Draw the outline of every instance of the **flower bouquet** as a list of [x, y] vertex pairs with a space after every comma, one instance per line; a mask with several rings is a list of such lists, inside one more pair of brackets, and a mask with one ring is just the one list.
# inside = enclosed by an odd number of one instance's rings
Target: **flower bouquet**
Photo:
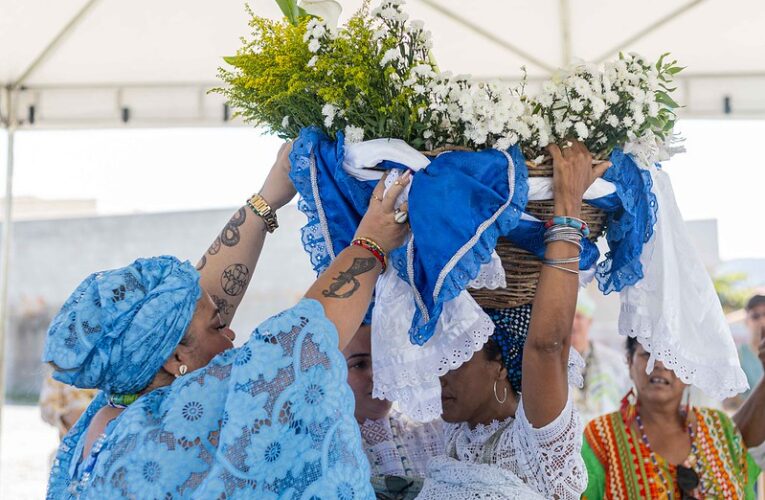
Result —
[[[621, 333], [638, 336], [660, 361], [671, 360], [687, 384], [696, 381], [710, 393], [729, 395], [732, 387], [740, 387], [741, 377], [723, 362], [713, 378], [702, 378], [695, 342], [676, 342], [680, 336], [708, 335], [710, 328], [691, 326], [680, 331], [661, 314], [661, 296], [684, 296], [679, 281], [666, 278], [662, 260], [674, 259], [685, 275], [704, 275], [699, 259], [673, 255], [688, 244], [666, 177], [654, 164], [676, 150], [671, 143], [677, 103], [671, 98], [673, 77], [682, 69], [664, 55], [653, 65], [633, 53], [601, 66], [580, 63], [558, 73], [535, 94], [528, 93], [526, 83], [486, 82], [441, 71], [433, 58], [431, 36], [421, 21], [410, 21], [401, 0], [384, 0], [374, 9], [367, 2], [341, 27], [337, 22], [341, 6], [332, 0], [277, 0], [286, 17], [278, 22], [251, 14], [252, 35], [219, 73], [226, 85], [219, 90], [243, 119], [292, 140], [292, 178], [301, 197], [298, 207], [308, 216], [301, 238], [317, 273], [324, 271], [336, 254], [350, 243], [382, 170], [391, 172], [386, 181], [392, 183], [404, 168], [415, 172], [407, 191], [412, 236], [404, 247], [388, 252], [390, 265], [378, 283], [372, 321], [376, 397], [397, 401], [408, 414], [421, 419], [435, 418], [440, 412], [438, 376], [459, 366], [483, 345], [495, 327], [482, 307], [507, 308], [532, 302], [544, 253], [545, 221], [552, 217], [552, 172], [546, 146], [581, 139], [598, 160], [609, 159], [613, 165], [585, 194], [585, 214], [593, 240], [605, 227], [609, 251], [603, 260], [594, 242], [584, 238], [579, 262], [580, 279], [595, 276], [602, 292], [622, 291]], [[713, 306], [714, 292], [704, 282], [693, 286], [695, 303]], [[685, 308], [678, 313], [683, 325], [693, 324], [695, 311]], [[724, 320], [710, 329], [721, 339]], [[660, 225], [656, 212], [661, 204], [664, 215]]]

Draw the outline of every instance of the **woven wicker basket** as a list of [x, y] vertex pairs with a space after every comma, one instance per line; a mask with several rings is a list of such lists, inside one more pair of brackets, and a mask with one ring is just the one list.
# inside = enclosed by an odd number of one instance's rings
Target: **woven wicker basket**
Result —
[[[480, 306], [487, 308], [509, 308], [531, 303], [534, 298], [542, 265], [541, 261], [534, 255], [513, 245], [506, 239], [500, 238], [495, 249], [501, 260], [506, 276], [507, 287], [502, 289], [468, 289], [470, 293]], [[590, 230], [589, 240], [594, 241], [605, 232], [606, 212], [586, 204], [582, 204], [581, 218], [588, 223]], [[554, 200], [528, 201], [526, 212], [541, 220], [549, 220], [554, 214]], [[529, 177], [553, 177], [552, 157], [546, 156], [538, 163], [526, 161]], [[435, 156], [446, 151], [473, 151], [467, 148], [448, 146], [435, 150], [422, 152], [427, 156]]]

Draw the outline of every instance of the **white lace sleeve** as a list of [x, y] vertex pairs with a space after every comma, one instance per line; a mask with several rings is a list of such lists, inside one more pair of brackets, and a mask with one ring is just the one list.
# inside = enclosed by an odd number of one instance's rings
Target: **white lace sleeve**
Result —
[[578, 414], [574, 407], [570, 396], [566, 406], [560, 415], [551, 423], [536, 430], [528, 420], [524, 412], [522, 397], [517, 411], [515, 423], [502, 438], [499, 446], [496, 451], [499, 466], [501, 464], [503, 450], [513, 450], [506, 457], [515, 464], [508, 464], [509, 467], [516, 466], [524, 481], [542, 494], [547, 498], [570, 499], [579, 499], [587, 484], [587, 474], [581, 454], [583, 428]]

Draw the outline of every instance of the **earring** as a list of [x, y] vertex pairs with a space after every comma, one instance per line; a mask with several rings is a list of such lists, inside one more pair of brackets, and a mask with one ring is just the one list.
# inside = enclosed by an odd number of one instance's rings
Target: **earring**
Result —
[[507, 398], [507, 387], [504, 387], [504, 392], [503, 399], [500, 400], [500, 399], [497, 392], [497, 380], [494, 381], [493, 389], [495, 398], [499, 404], [503, 404], [506, 402]]
[[629, 424], [634, 420], [638, 412], [638, 399], [636, 391], [634, 387], [631, 387], [629, 391], [621, 401], [620, 411], [625, 422]]
[[181, 366], [180, 364], [179, 370], [180, 376], [182, 376], [186, 374], [188, 369], [187, 365], [183, 364]]

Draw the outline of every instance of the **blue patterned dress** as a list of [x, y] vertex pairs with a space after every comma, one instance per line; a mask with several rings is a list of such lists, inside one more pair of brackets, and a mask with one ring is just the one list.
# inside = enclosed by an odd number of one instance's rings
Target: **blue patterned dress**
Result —
[[353, 417], [354, 399], [346, 382], [347, 368], [338, 348], [337, 332], [318, 302], [306, 299], [261, 324], [244, 346], [220, 354], [204, 368], [177, 379], [173, 384], [150, 392], [128, 407], [110, 424], [85, 461], [80, 460], [87, 429], [95, 413], [106, 404], [102, 393], [63, 440], [52, 469], [48, 493], [48, 499], [75, 498], [171, 498], [344, 499], [375, 498], [369, 482], [369, 466], [363, 452], [359, 430]]

